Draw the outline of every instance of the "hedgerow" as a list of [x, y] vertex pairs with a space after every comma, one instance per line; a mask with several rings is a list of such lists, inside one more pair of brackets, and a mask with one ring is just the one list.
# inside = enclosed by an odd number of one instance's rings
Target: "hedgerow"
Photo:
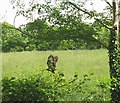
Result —
[[48, 71], [41, 71], [41, 72], [22, 78], [17, 78], [13, 77], [9, 78], [7, 77], [2, 79], [2, 101], [9, 101], [9, 103], [12, 103], [16, 101], [24, 101], [33, 102], [38, 101], [36, 102], [43, 101], [72, 101], [77, 99], [78, 102], [78, 100], [85, 101], [92, 101], [97, 99], [99, 101], [103, 101], [107, 99], [108, 100], [105, 96], [106, 92], [109, 88], [109, 86], [107, 83], [99, 82], [96, 85], [99, 90], [97, 92], [96, 89], [89, 90], [92, 88], [87, 87], [87, 84], [91, 81], [90, 76], [86, 75], [85, 74], [83, 80], [79, 79], [78, 75], [74, 75], [70, 80], [66, 78], [65, 77], [63, 73], [58, 73], [54, 74]]

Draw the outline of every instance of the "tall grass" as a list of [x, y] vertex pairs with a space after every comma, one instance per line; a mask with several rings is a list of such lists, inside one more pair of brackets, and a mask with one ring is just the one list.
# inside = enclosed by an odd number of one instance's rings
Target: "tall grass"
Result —
[[57, 68], [56, 72], [62, 72], [65, 74], [65, 78], [68, 79], [69, 79], [73, 78], [74, 74], [77, 74], [80, 79], [84, 79], [83, 78], [86, 73], [88, 75], [93, 73], [94, 75], [90, 76], [91, 80], [87, 82], [83, 89], [82, 89], [85, 93], [73, 96], [72, 99], [74, 101], [81, 101], [80, 96], [84, 97], [82, 98], [88, 98], [90, 94], [91, 96], [89, 97], [92, 98], [94, 91], [97, 99], [98, 97], [99, 99], [99, 95], [104, 97], [100, 97], [108, 101], [110, 100], [110, 93], [109, 88], [100, 87], [102, 88], [100, 89], [97, 88], [99, 87], [95, 85], [99, 84], [103, 86], [104, 82], [105, 83], [109, 84], [110, 81], [109, 74], [108, 57], [107, 50], [101, 49], [99, 50], [81, 50], [63, 51], [41, 51], [23, 52], [16, 52], [6, 53], [2, 53], [2, 77], [14, 77], [22, 79], [20, 78], [26, 77], [37, 72], [39, 72], [42, 70], [46, 70], [47, 68], [47, 64], [46, 64], [48, 56], [51, 54], [55, 55], [59, 57], [59, 59], [57, 63]]
[[12, 77], [10, 76], [21, 77], [26, 76], [31, 74], [37, 72], [42, 69], [47, 69], [47, 67], [46, 63], [47, 59], [50, 54], [56, 55], [60, 58], [59, 59], [57, 63], [57, 68], [56, 72], [63, 72], [67, 78], [71, 78], [72, 75], [77, 74], [81, 77], [85, 74], [95, 73], [94, 74], [94, 79], [105, 78], [109, 78], [109, 74], [108, 57], [107, 50], [100, 49], [102, 50], [82, 50], [64, 51], [41, 51], [23, 52], [19, 52], [3, 53], [2, 56], [2, 77]]

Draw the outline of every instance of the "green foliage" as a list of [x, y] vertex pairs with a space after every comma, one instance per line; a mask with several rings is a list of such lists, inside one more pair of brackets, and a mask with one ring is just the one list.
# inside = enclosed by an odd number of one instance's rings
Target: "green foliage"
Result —
[[86, 75], [84, 75], [83, 80], [82, 80], [77, 77], [79, 76], [75, 74], [74, 77], [69, 80], [66, 78], [65, 77], [63, 73], [58, 73], [54, 74], [48, 71], [45, 71], [43, 70], [38, 73], [34, 74], [24, 78], [17, 78], [13, 77], [9, 78], [7, 77], [2, 79], [2, 94], [3, 92], [2, 98], [3, 102], [6, 101], [12, 102], [17, 101], [26, 101], [33, 102], [38, 101], [36, 102], [45, 101], [73, 101], [73, 97], [75, 100], [75, 98], [80, 101], [95, 101], [96, 99], [100, 101], [106, 100], [108, 98], [104, 97], [104, 96], [109, 89], [107, 84], [101, 82], [97, 84], [99, 88], [97, 89], [101, 89], [102, 93], [99, 92], [95, 90], [92, 91], [92, 90], [86, 88], [90, 88], [87, 86], [91, 79], [90, 80], [90, 76]]
[[[13, 77], [11, 78], [5, 78], [2, 80], [3, 84], [2, 83], [3, 89], [2, 88], [3, 96], [3, 101], [35, 101], [59, 101], [64, 100], [66, 96], [71, 95], [72, 95], [72, 91], [76, 90], [75, 89], [75, 84], [69, 83], [65, 78], [64, 80], [63, 75], [59, 74], [53, 75], [55, 74], [45, 72], [41, 72], [41, 73], [28, 77], [20, 79], [17, 79]], [[76, 77], [74, 77], [73, 79], [74, 81]]]
[[119, 79], [120, 75], [120, 50], [118, 44], [119, 44], [116, 38], [116, 34], [115, 29], [111, 29], [111, 32], [109, 44], [109, 63], [110, 69], [111, 83], [111, 92], [112, 102], [119, 102], [120, 100], [120, 94], [119, 96], [120, 92], [120, 77]]
[[60, 47], [59, 45], [58, 50], [72, 50], [76, 49], [75, 44], [76, 43], [72, 40], [62, 40], [60, 43]]
[[[102, 41], [103, 44], [104, 42], [104, 46], [105, 44], [108, 48], [109, 41], [110, 31], [104, 27], [99, 24], [98, 22], [94, 22], [92, 25], [94, 28], [96, 32], [96, 33], [97, 34], [93, 35], [97, 40]], [[102, 45], [101, 44], [101, 46], [102, 46]]]
[[[18, 29], [8, 24], [1, 24], [3, 25], [2, 29], [3, 37], [3, 44], [2, 48], [4, 52], [15, 51], [23, 51], [42, 50], [66, 50], [85, 49], [96, 49], [101, 48], [100, 44], [95, 42], [94, 43], [93, 36], [95, 34], [97, 35], [91, 25], [85, 24], [78, 20], [79, 21], [75, 21], [74, 17], [71, 22], [74, 22], [69, 24], [71, 25], [67, 25], [60, 27], [55, 26], [53, 27], [47, 24], [44, 20], [40, 20], [38, 19], [33, 22], [26, 24], [22, 29], [23, 32], [18, 31]], [[75, 24], [73, 23], [76, 22]], [[21, 30], [20, 28], [19, 30]]]
[[[108, 46], [108, 32], [107, 30], [103, 28], [96, 21], [92, 24], [87, 24], [82, 21], [83, 15], [75, 9], [69, 5], [69, 6], [63, 3], [64, 4], [60, 4], [57, 6], [51, 6], [48, 2], [48, 5], [44, 4], [31, 4], [31, 6], [28, 10], [24, 10], [21, 6], [19, 13], [23, 15], [23, 16], [30, 17], [29, 13], [33, 14], [34, 10], [38, 11], [39, 16], [40, 15], [42, 14], [45, 16], [41, 16], [31, 22], [27, 23], [27, 24], [20, 27], [21, 28], [16, 28], [13, 26], [7, 23], [2, 23], [3, 27], [2, 31], [3, 35], [3, 50], [4, 52], [15, 51], [23, 51], [42, 50], [59, 50], [88, 49], [96, 49], [103, 48]], [[45, 14], [43, 13], [47, 13], [47, 17]]]
[[3, 23], [2, 24], [2, 49], [4, 52], [13, 51], [23, 51], [24, 50], [24, 46], [23, 42], [24, 38], [20, 32], [14, 29], [15, 27], [14, 26], [9, 24], [5, 22]]

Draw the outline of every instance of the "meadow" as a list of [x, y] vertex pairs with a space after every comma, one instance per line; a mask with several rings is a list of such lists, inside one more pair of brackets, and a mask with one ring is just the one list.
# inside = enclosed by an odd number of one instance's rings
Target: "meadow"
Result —
[[[55, 74], [59, 74], [60, 72], [64, 74], [66, 80], [72, 80], [72, 79], [76, 73], [80, 79], [84, 81], [84, 76], [86, 75], [90, 76], [90, 81], [87, 81], [85, 85], [83, 83], [82, 91], [84, 91], [84, 93], [80, 92], [82, 94], [78, 94], [78, 96], [76, 96], [76, 94], [69, 99], [70, 100], [78, 101], [83, 100], [86, 98], [88, 100], [102, 100], [109, 101], [110, 99], [110, 95], [109, 88], [108, 84], [110, 83], [109, 72], [108, 59], [108, 55], [107, 50], [103, 49], [98, 49], [100, 50], [79, 50], [59, 51], [37, 51], [27, 52], [29, 51], [21, 52], [16, 52], [2, 53], [2, 78], [9, 77], [7, 78], [14, 77], [19, 79], [20, 78], [25, 78], [40, 72], [43, 71], [45, 71], [43, 76], [45, 80], [47, 84], [47, 78], [45, 77], [44, 76], [51, 75], [46, 69], [47, 69], [47, 59], [50, 54], [57, 56], [58, 56], [59, 59], [57, 63], [57, 69]], [[60, 91], [58, 87], [58, 92], [63, 92], [64, 89], [68, 91], [69, 93], [69, 86]], [[55, 78], [53, 74], [50, 79], [49, 76], [48, 77], [50, 83], [52, 83], [52, 78]], [[59, 99], [59, 95], [55, 97], [59, 100], [60, 100], [63, 98], [62, 97]], [[27, 91], [32, 90], [31, 89], [29, 86], [28, 89], [25, 87]], [[18, 90], [16, 96], [17, 94], [19, 95], [20, 90], [16, 89]], [[35, 93], [34, 88], [31, 88], [34, 90], [31, 92]], [[30, 81], [31, 85], [33, 85], [32, 82], [33, 81]], [[14, 88], [20, 88], [16, 86], [15, 86]], [[52, 84], [48, 84], [47, 86], [50, 85], [54, 85]], [[53, 88], [50, 90], [54, 90], [54, 86]], [[29, 93], [25, 95], [28, 96]], [[22, 99], [22, 94], [20, 96]], [[23, 89], [25, 89], [21, 87], [22, 86], [19, 86]], [[32, 97], [30, 98], [34, 98], [36, 97]], [[3, 94], [7, 94], [7, 91], [6, 93]], [[17, 80], [16, 83], [18, 83]], [[26, 83], [28, 83], [27, 80]], [[47, 91], [47, 89], [44, 90]], [[71, 92], [75, 93], [73, 91]], [[16, 99], [18, 97], [17, 95]], [[66, 98], [67, 99], [63, 99], [64, 100], [68, 99]], [[37, 83], [36, 81], [35, 84]], [[73, 85], [72, 88], [74, 87]], [[14, 91], [13, 94], [14, 96]], [[50, 92], [45, 92], [48, 93]]]
[[85, 74], [89, 74], [93, 73], [94, 75], [94, 79], [107, 78], [109, 78], [109, 74], [108, 57], [107, 50], [101, 49], [99, 50], [81, 50], [63, 51], [41, 51], [23, 52], [17, 52], [3, 53], [2, 56], [2, 78], [7, 77], [23, 77], [34, 73], [41, 70], [42, 69], [46, 70], [47, 68], [47, 64], [46, 64], [48, 56], [51, 54], [58, 56], [59, 59], [57, 63], [57, 68], [56, 72], [63, 72], [67, 78], [70, 78], [72, 75], [77, 74], [81, 77]]

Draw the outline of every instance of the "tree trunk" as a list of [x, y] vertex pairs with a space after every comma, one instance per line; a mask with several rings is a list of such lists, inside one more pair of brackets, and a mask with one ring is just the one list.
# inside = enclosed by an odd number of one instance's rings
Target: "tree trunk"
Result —
[[113, 9], [113, 27], [110, 32], [110, 36], [109, 47], [109, 63], [110, 69], [111, 85], [111, 102], [115, 102], [116, 103], [120, 102], [120, 31], [119, 27], [120, 29], [119, 24], [119, 0], [114, 0], [112, 1]]

